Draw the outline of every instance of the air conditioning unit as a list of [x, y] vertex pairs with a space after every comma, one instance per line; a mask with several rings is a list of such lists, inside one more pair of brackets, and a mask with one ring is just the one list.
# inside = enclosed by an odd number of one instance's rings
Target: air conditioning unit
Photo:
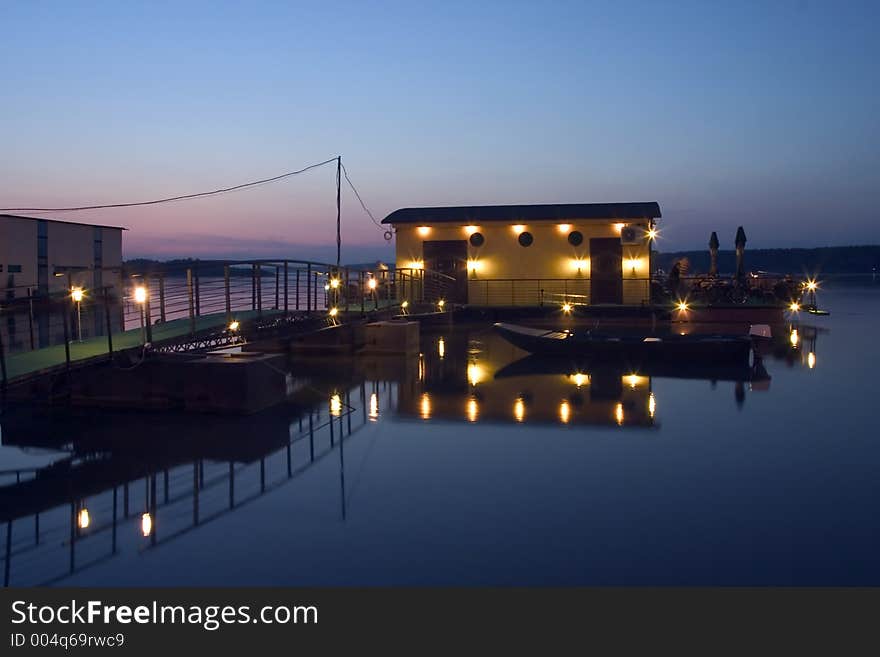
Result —
[[635, 244], [641, 242], [639, 232], [636, 227], [627, 225], [622, 228], [620, 233], [621, 237], [621, 242], [625, 244]]

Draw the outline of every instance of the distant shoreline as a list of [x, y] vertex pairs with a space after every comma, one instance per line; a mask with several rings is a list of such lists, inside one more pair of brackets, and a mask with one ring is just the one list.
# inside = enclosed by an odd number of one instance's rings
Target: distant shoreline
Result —
[[[764, 271], [782, 274], [803, 275], [838, 274], [864, 274], [868, 275], [880, 270], [880, 245], [860, 246], [775, 249], [750, 249], [746, 247], [744, 256], [745, 268], [750, 271]], [[679, 251], [666, 253], [660, 252], [654, 253], [654, 266], [668, 270], [676, 259], [687, 258], [690, 264], [689, 269], [690, 274], [708, 271], [710, 263], [709, 248], [702, 250]], [[735, 252], [731, 250], [718, 250], [718, 269], [722, 272], [735, 272]]]

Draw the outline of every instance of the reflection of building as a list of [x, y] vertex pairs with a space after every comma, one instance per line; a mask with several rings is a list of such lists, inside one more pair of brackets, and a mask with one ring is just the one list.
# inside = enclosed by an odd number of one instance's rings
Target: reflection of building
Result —
[[[10, 215], [0, 215], [0, 271], [6, 299], [27, 296], [28, 288], [36, 295], [65, 290], [71, 285], [89, 288], [99, 288], [105, 285], [118, 285], [119, 270], [122, 264], [122, 250], [121, 245], [123, 228]], [[116, 269], [115, 279], [103, 270]]]
[[411, 418], [510, 423], [550, 423], [580, 425], [603, 425], [650, 426], [654, 425], [655, 405], [650, 378], [625, 371], [617, 367], [597, 367], [582, 371], [517, 371], [508, 366], [522, 358], [525, 354], [490, 331], [468, 337], [459, 331], [447, 335], [432, 337], [431, 348], [425, 345], [419, 363], [419, 376], [402, 384], [399, 389], [398, 414]]
[[444, 274], [452, 279], [442, 292], [449, 300], [477, 305], [503, 306], [518, 305], [535, 306], [558, 302], [585, 303], [640, 304], [649, 301], [650, 249], [655, 219], [661, 216], [658, 203], [638, 203], [412, 208], [397, 210], [384, 219], [383, 223], [392, 225], [396, 233], [397, 268]]

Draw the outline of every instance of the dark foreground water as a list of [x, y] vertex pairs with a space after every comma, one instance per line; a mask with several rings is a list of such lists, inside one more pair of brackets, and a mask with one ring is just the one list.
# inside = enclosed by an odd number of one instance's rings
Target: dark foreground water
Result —
[[423, 335], [422, 358], [325, 362], [296, 368], [302, 386], [292, 403], [248, 419], [187, 415], [8, 410], [1, 418], [0, 470], [24, 469], [0, 478], [1, 550], [7, 583], [76, 585], [725, 584], [880, 584], [880, 440], [877, 429], [877, 328], [880, 321], [880, 286], [827, 286], [819, 298], [832, 317], [801, 317], [796, 347], [786, 326], [763, 364], [767, 373], [691, 364], [676, 371], [630, 372], [624, 364], [586, 371], [525, 356], [481, 326]]

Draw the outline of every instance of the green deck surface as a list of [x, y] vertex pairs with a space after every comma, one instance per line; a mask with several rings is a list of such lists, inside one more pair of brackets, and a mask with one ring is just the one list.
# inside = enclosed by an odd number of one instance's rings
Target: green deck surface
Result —
[[[60, 344], [31, 351], [7, 355], [7, 376], [10, 381], [20, 377], [65, 366], [65, 346]], [[80, 341], [71, 341], [70, 346], [70, 357], [72, 363], [85, 361], [108, 354], [107, 336], [96, 336]], [[188, 318], [183, 318], [152, 326], [152, 341], [157, 343], [186, 335], [190, 332], [190, 322]], [[143, 336], [141, 327], [123, 332], [113, 334], [112, 339], [114, 352], [136, 347], [142, 344]], [[196, 333], [225, 325], [225, 312], [197, 317], [195, 329]], [[257, 317], [258, 311], [234, 311], [234, 316], [238, 321], [246, 322]], [[264, 317], [279, 312], [275, 310], [262, 310]]]

